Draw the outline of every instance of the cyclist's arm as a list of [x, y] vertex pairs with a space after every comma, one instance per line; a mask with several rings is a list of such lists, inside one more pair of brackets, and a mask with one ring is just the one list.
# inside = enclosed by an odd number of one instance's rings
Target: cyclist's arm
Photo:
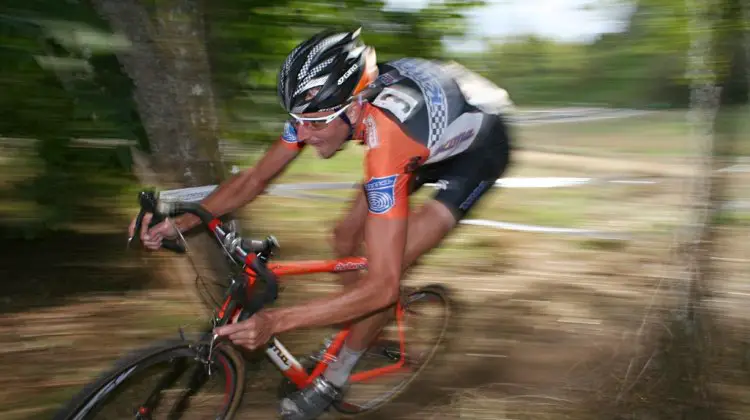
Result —
[[[270, 182], [283, 172], [287, 165], [297, 157], [301, 149], [301, 144], [295, 144], [283, 139], [278, 139], [253, 168], [249, 168], [231, 177], [220, 185], [200, 203], [216, 217], [220, 217], [241, 207], [254, 199], [264, 191]], [[175, 223], [182, 232], [189, 230], [201, 222], [195, 215], [185, 214], [175, 219]]]
[[347, 322], [385, 308], [395, 303], [399, 297], [402, 259], [406, 240], [406, 219], [384, 219], [368, 217], [365, 237], [369, 267], [367, 273], [359, 279], [355, 286], [333, 296], [315, 300], [296, 306], [270, 310], [274, 324], [274, 333], [276, 334], [300, 328], [320, 327]]
[[407, 221], [409, 209], [408, 184], [410, 177], [405, 168], [413, 157], [425, 158], [428, 152], [423, 146], [406, 137], [392, 121], [376, 117], [379, 139], [372, 143], [378, 145], [369, 150], [366, 159], [367, 173], [364, 186], [367, 195], [369, 208], [365, 228], [365, 239], [368, 262], [367, 274], [360, 277], [356, 285], [331, 297], [316, 300], [297, 306], [271, 310], [275, 334], [299, 328], [324, 326], [346, 322], [385, 308], [395, 303], [399, 297], [403, 258], [406, 243]]

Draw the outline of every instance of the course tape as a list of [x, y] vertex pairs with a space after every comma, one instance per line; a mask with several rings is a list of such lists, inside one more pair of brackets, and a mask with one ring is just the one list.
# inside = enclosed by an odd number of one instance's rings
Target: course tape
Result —
[[[659, 181], [652, 180], [630, 179], [613, 179], [609, 180], [605, 179], [565, 177], [519, 177], [517, 178], [507, 178], [501, 179], [495, 182], [495, 187], [510, 188], [553, 188], [581, 186], [594, 183], [638, 184], [655, 184]], [[328, 183], [307, 183], [281, 184], [270, 187], [268, 191], [271, 192], [294, 190], [337, 190], [357, 187], [358, 183], [348, 182], [330, 182]], [[428, 183], [424, 186], [437, 187], [436, 183]]]
[[[599, 239], [620, 241], [628, 239], [628, 235], [583, 229], [539, 226], [479, 219], [466, 219], [459, 222], [462, 224], [525, 232], [532, 232], [578, 236]], [[495, 187], [512, 188], [555, 188], [580, 186], [597, 182], [605, 182], [625, 184], [653, 184], [657, 182], [652, 180], [598, 180], [591, 178], [538, 177], [534, 178], [507, 178], [499, 180], [495, 183]], [[352, 189], [358, 187], [359, 183], [349, 182], [330, 182], [328, 183], [308, 183], [280, 184], [272, 186], [266, 190], [267, 194], [291, 198], [300, 198], [342, 202], [350, 201], [352, 198], [336, 197], [306, 192], [312, 190], [333, 190]], [[204, 186], [161, 191], [159, 196], [160, 200], [169, 201], [200, 201], [211, 193], [217, 185]], [[437, 184], [429, 183], [425, 186], [438, 187]]]
[[572, 228], [549, 227], [534, 225], [530, 225], [506, 222], [478, 219], [461, 220], [462, 224], [497, 228], [506, 230], [510, 230], [526, 232], [550, 233], [589, 237], [597, 239], [604, 239], [608, 240], [621, 241], [629, 239], [629, 235], [614, 233], [609, 233], [601, 231]]
[[750, 172], [750, 165], [744, 164], [737, 164], [721, 169], [717, 170], [718, 172], [737, 173], [746, 173]]
[[[494, 228], [513, 231], [542, 233], [584, 237], [603, 240], [624, 241], [630, 238], [629, 234], [582, 229], [543, 226], [477, 219], [466, 219], [459, 222], [462, 224]], [[574, 187], [597, 183], [629, 184], [640, 185], [655, 184], [659, 181], [646, 179], [605, 179], [562, 177], [538, 177], [522, 178], [503, 178], [495, 183], [495, 187], [512, 188], [551, 188]], [[350, 201], [352, 197], [337, 197], [306, 192], [312, 190], [341, 190], [357, 188], [360, 184], [352, 182], [330, 182], [326, 183], [302, 183], [273, 185], [266, 190], [268, 194], [290, 198], [314, 199], [335, 202], [345, 202]], [[211, 193], [218, 185], [204, 186], [161, 191], [159, 196], [160, 200], [169, 201], [200, 201]], [[750, 203], [743, 201], [735, 201], [724, 204], [727, 210], [741, 211], [750, 209]], [[429, 184], [424, 185], [438, 188], [437, 184]]]
[[[658, 182], [654, 180], [603, 179], [564, 177], [519, 177], [501, 179], [495, 182], [495, 187], [510, 188], [553, 188], [581, 186], [594, 183], [637, 184], [654, 184]], [[357, 188], [359, 184], [354, 182], [329, 182], [327, 183], [301, 183], [273, 185], [266, 190], [268, 194], [310, 198], [333, 199], [340, 199], [336, 197], [306, 193], [292, 193], [292, 191], [331, 190], [337, 190]], [[166, 201], [200, 201], [213, 191], [218, 185], [203, 186], [161, 191], [159, 198]], [[434, 183], [428, 183], [424, 186], [439, 187]]]

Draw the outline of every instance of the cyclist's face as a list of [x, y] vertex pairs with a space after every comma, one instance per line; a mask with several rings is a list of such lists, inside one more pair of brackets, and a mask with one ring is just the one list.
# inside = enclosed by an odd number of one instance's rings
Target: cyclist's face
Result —
[[[321, 121], [297, 121], [296, 124], [298, 138], [304, 142], [315, 148], [319, 156], [323, 158], [328, 158], [334, 155], [348, 138], [349, 132], [349, 126], [342, 119], [337, 117], [329, 123]], [[320, 112], [300, 115], [304, 118], [315, 118], [324, 117], [333, 113], [331, 112]]]

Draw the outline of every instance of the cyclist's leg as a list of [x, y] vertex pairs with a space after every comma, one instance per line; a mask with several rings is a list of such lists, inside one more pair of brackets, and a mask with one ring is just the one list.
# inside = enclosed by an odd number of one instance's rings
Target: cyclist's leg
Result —
[[[336, 361], [329, 366], [324, 375], [335, 384], [339, 385], [345, 382], [351, 370], [359, 357], [378, 333], [393, 317], [394, 311], [392, 307], [360, 319], [352, 323], [352, 334], [348, 338]], [[334, 230], [334, 248], [338, 258], [353, 256], [359, 251], [364, 239], [364, 227], [368, 211], [367, 203], [364, 191], [360, 189], [345, 217], [339, 222]], [[356, 287], [356, 283], [360, 276], [361, 272], [345, 272], [338, 275], [345, 288]], [[416, 174], [410, 187], [411, 192], [418, 190], [422, 185], [429, 180], [429, 174]], [[412, 261], [405, 261], [404, 268], [408, 267]]]
[[[359, 253], [364, 239], [364, 227], [368, 212], [368, 207], [364, 189], [359, 188], [354, 200], [345, 216], [337, 224], [333, 232], [333, 246], [337, 257], [342, 258], [354, 256]], [[350, 372], [364, 352], [366, 346], [353, 345], [350, 336], [340, 351], [336, 360], [329, 365], [323, 375], [328, 380], [336, 386], [342, 386], [348, 379]], [[363, 318], [351, 324], [354, 330], [369, 330], [382, 323], [379, 319], [382, 315], [379, 313]], [[361, 275], [360, 271], [350, 271], [337, 274], [339, 279], [345, 289], [355, 287]]]
[[[307, 410], [315, 410], [341, 395], [338, 391], [332, 391], [342, 387], [346, 384], [353, 368], [370, 343], [378, 334], [390, 318], [394, 308], [390, 308], [358, 321], [352, 327], [351, 334], [336, 358], [323, 373], [323, 381], [299, 391], [281, 401], [282, 412], [303, 413]], [[425, 241], [417, 236], [421, 233], [425, 236], [432, 237], [438, 236], [435, 232], [449, 231], [455, 224], [452, 214], [448, 209], [438, 202], [430, 202], [414, 215], [410, 216], [409, 229], [407, 233], [407, 249], [407, 253], [424, 246]], [[441, 223], [439, 228], [434, 226], [436, 216], [442, 220], [451, 222], [445, 224]], [[412, 219], [419, 220], [413, 225], [419, 227], [420, 232], [415, 231], [412, 226]], [[403, 265], [409, 266], [416, 258], [412, 258]], [[344, 287], [354, 287], [353, 283]], [[427, 230], [428, 222], [432, 225]]]
[[[402, 267], [402, 272], [412, 265], [417, 259], [439, 245], [443, 240], [493, 186], [496, 180], [504, 174], [510, 162], [510, 142], [506, 126], [498, 116], [489, 124], [487, 133], [477, 145], [467, 152], [448, 162], [435, 168], [439, 175], [437, 180], [441, 185], [441, 189], [416, 212], [412, 213], [409, 218], [405, 251]], [[347, 341], [347, 346], [356, 350], [364, 350], [388, 321], [392, 308], [364, 319], [353, 326], [351, 335]]]

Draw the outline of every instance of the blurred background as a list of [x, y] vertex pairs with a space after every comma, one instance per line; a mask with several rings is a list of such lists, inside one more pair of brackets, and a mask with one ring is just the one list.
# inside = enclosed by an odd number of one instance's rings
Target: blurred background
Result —
[[[514, 161], [504, 185], [496, 187], [441, 248], [424, 257], [405, 279], [405, 284], [442, 283], [450, 287], [459, 303], [446, 364], [435, 366], [430, 387], [420, 388], [393, 412], [394, 417], [414, 419], [746, 419], [750, 413], [750, 323], [746, 302], [750, 292], [750, 113], [747, 106], [750, 83], [750, 6], [746, 0], [526, 0], [335, 1], [259, 0], [4, 0], [0, 9], [0, 359], [0, 419], [49, 419], [56, 408], [123, 354], [160, 338], [177, 336], [179, 328], [202, 328], [209, 314], [194, 268], [205, 278], [222, 279], [221, 258], [203, 232], [189, 238], [193, 258], [126, 248], [127, 226], [138, 210], [137, 192], [148, 185], [163, 189], [212, 185], [253, 164], [280, 134], [284, 116], [275, 93], [276, 74], [285, 56], [297, 43], [327, 26], [344, 30], [362, 27], [364, 41], [377, 48], [379, 62], [407, 56], [457, 61], [506, 89], [517, 108], [508, 116], [513, 131]], [[305, 193], [268, 192], [234, 215], [246, 236], [276, 235], [283, 259], [331, 258], [331, 230], [354, 192], [345, 188]], [[308, 149], [275, 184], [359, 181], [363, 148], [351, 144], [334, 159], [322, 162]], [[296, 278], [278, 304], [290, 304], [337, 290], [332, 275]], [[273, 418], [276, 377], [272, 370], [262, 372], [245, 418]], [[324, 334], [310, 330], [284, 338], [298, 355], [317, 347]], [[419, 204], [431, 191], [422, 191], [414, 199]]]

